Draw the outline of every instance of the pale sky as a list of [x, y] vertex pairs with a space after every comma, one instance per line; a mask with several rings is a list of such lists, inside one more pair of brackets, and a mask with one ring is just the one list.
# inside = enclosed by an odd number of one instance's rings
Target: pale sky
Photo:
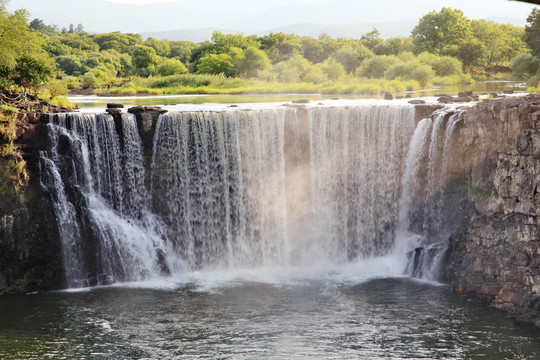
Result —
[[56, 24], [62, 27], [81, 23], [87, 31], [94, 32], [120, 31], [125, 32], [144, 32], [167, 31], [182, 29], [219, 29], [225, 31], [250, 33], [270, 31], [279, 32], [282, 27], [305, 24], [344, 25], [408, 22], [407, 31], [399, 35], [408, 36], [412, 28], [422, 15], [446, 6], [463, 10], [466, 16], [472, 19], [484, 19], [523, 26], [534, 5], [521, 2], [505, 0], [327, 0], [9, 0], [8, 5], [9, 12], [25, 7], [30, 13], [30, 19], [39, 18], [50, 24]]

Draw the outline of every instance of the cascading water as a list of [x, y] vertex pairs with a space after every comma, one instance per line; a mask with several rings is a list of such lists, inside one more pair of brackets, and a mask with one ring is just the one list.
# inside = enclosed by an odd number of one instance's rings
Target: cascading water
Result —
[[63, 257], [67, 287], [75, 287], [110, 283], [116, 281], [136, 280], [180, 270], [182, 264], [165, 240], [160, 221], [147, 211], [145, 190], [142, 184], [144, 168], [142, 164], [142, 153], [134, 118], [130, 115], [124, 115], [122, 119], [124, 142], [123, 153], [111, 115], [73, 114], [52, 115], [49, 129], [50, 150], [42, 153], [41, 183], [43, 187], [53, 194], [53, 204], [63, 247]]
[[156, 129], [152, 167], [152, 195], [155, 210], [168, 225], [176, 246], [191, 268], [212, 267], [233, 267], [265, 265], [287, 263], [288, 248], [283, 145], [284, 133], [284, 111], [266, 110], [262, 111], [208, 112], [191, 112], [167, 114], [159, 118]]
[[403, 180], [410, 183], [415, 177], [421, 186], [404, 185], [407, 191], [403, 194], [402, 203], [409, 203], [402, 209], [413, 209], [411, 203], [423, 204], [413, 214], [404, 212], [400, 216], [402, 235], [415, 237], [417, 246], [413, 256], [413, 260], [409, 262], [407, 272], [414, 277], [424, 278], [432, 280], [444, 280], [444, 271], [445, 257], [448, 253], [448, 240], [455, 228], [457, 221], [448, 217], [452, 214], [446, 207], [457, 208], [455, 201], [459, 202], [464, 194], [453, 195], [454, 199], [449, 199], [448, 180], [448, 171], [450, 158], [451, 144], [456, 126], [462, 119], [463, 113], [459, 111], [453, 112], [441, 111], [434, 116], [434, 122], [430, 118], [422, 120], [418, 125], [409, 154], [410, 161], [407, 161], [407, 175]]
[[359, 262], [380, 257], [394, 256], [401, 274], [406, 268], [410, 275], [436, 279], [437, 258], [444, 251], [425, 251], [408, 260], [406, 255], [416, 248], [446, 248], [448, 236], [440, 222], [445, 202], [444, 189], [453, 131], [460, 118], [458, 112], [451, 116], [442, 111], [434, 120], [425, 119], [416, 124], [414, 105], [368, 105], [343, 107], [309, 107], [303, 110], [280, 107], [259, 110], [191, 111], [169, 113], [160, 116], [155, 127], [152, 156], [146, 164], [136, 121], [133, 115], [123, 114], [120, 122], [109, 115], [67, 114], [50, 116], [48, 149], [41, 153], [41, 183], [52, 201], [62, 244], [67, 287], [74, 287], [144, 279], [202, 269], [227, 269], [266, 266], [310, 265], [317, 262], [336, 263]]

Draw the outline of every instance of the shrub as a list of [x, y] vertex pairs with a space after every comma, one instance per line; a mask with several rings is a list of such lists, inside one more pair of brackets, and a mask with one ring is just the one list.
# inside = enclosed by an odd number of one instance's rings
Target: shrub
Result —
[[342, 64], [337, 61], [333, 58], [330, 58], [325, 61], [321, 64], [321, 68], [324, 73], [328, 78], [329, 79], [334, 81], [338, 80], [344, 76], [345, 74], [345, 70]]
[[315, 84], [319, 84], [324, 82], [328, 80], [327, 76], [321, 67], [323, 66], [311, 66], [307, 72], [304, 76], [303, 80], [307, 82], [310, 82]]
[[462, 74], [462, 63], [458, 59], [451, 57], [447, 56], [443, 56], [429, 64], [435, 72], [437, 76], [459, 75]]
[[411, 79], [418, 81], [418, 82], [422, 88], [424, 88], [431, 84], [435, 75], [435, 73], [431, 68], [430, 66], [426, 65], [422, 65], [414, 70], [414, 71], [411, 75]]
[[512, 69], [512, 77], [519, 80], [526, 80], [533, 76], [537, 71], [539, 67], [540, 63], [540, 59], [537, 57], [530, 54], [523, 53], [518, 55], [511, 60], [510, 68]]
[[187, 73], [187, 69], [185, 65], [179, 60], [175, 59], [165, 59], [157, 68], [157, 74], [162, 76], [166, 76], [178, 74], [182, 74]]
[[402, 78], [407, 79], [411, 77], [413, 72], [419, 67], [423, 65], [414, 60], [413, 61], [403, 62], [399, 62], [392, 65], [385, 71], [384, 76], [387, 79], [392, 80], [398, 78]]
[[359, 68], [357, 70], [357, 75], [360, 76], [370, 78], [381, 78], [384, 76], [384, 72], [392, 65], [400, 61], [394, 56], [390, 56], [382, 55], [369, 58], [363, 61]]

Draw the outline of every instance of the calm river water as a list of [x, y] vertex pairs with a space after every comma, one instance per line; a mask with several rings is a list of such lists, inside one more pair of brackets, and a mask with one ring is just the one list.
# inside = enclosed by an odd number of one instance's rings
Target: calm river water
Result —
[[319, 276], [302, 276], [301, 271], [245, 271], [226, 273], [190, 273], [181, 279], [85, 290], [0, 298], [0, 359], [20, 359], [540, 359], [540, 332], [531, 326], [517, 324], [499, 311], [491, 310], [482, 304], [453, 294], [447, 286], [417, 282], [403, 278], [382, 278], [363, 280], [351, 273], [329, 273]]

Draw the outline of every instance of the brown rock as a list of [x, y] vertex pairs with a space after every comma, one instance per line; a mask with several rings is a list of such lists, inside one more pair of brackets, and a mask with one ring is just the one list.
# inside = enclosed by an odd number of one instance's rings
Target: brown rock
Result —
[[112, 103], [108, 103], [107, 106], [108, 109], [113, 109], [124, 108], [124, 105], [122, 104]]

